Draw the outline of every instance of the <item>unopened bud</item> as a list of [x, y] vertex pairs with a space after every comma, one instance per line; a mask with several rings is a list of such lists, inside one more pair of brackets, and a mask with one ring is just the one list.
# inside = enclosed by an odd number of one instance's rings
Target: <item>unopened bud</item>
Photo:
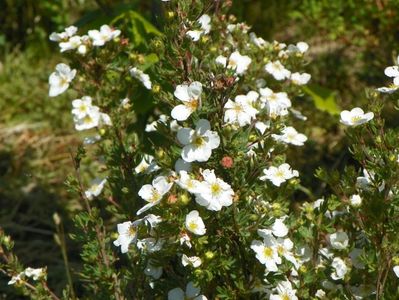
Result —
[[173, 11], [168, 11], [167, 13], [167, 17], [170, 19], [172, 19], [175, 15]]
[[186, 193], [181, 193], [180, 195], [179, 193], [178, 201], [184, 205], [186, 205], [190, 202], [190, 198], [188, 194]]
[[232, 168], [234, 162], [232, 158], [230, 156], [226, 156], [224, 157], [223, 157], [221, 161], [221, 165], [225, 168]]
[[171, 205], [176, 203], [178, 199], [176, 195], [174, 194], [170, 194], [167, 200], [167, 203]]
[[213, 259], [215, 255], [214, 252], [210, 251], [207, 251], [205, 254], [205, 258], [209, 260]]
[[54, 213], [53, 216], [53, 220], [54, 222], [57, 226], [60, 225], [61, 221], [61, 219], [59, 215], [57, 214], [59, 213]]
[[152, 91], [155, 93], [159, 93], [161, 89], [160, 85], [156, 84], [154, 84], [152, 88]]

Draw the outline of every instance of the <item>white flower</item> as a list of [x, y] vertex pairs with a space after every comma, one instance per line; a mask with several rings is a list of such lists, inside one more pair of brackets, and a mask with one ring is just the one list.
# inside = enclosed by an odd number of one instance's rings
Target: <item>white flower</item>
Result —
[[196, 80], [189, 85], [185, 84], [176, 86], [175, 93], [174, 91], [174, 96], [184, 103], [179, 105], [178, 105], [171, 110], [171, 115], [175, 120], [182, 121], [187, 120], [187, 118], [201, 106], [201, 102], [202, 84]]
[[350, 201], [351, 206], [355, 207], [359, 207], [362, 203], [362, 199], [360, 195], [356, 194], [354, 195], [352, 195], [349, 199], [349, 203]]
[[190, 192], [191, 193], [195, 193], [199, 192], [200, 188], [200, 182], [197, 180], [191, 178], [189, 174], [185, 171], [180, 171], [179, 173], [179, 177], [176, 181], [177, 184], [184, 189]]
[[281, 80], [287, 79], [290, 77], [291, 73], [291, 72], [284, 67], [279, 60], [276, 61], [267, 63], [265, 67], [266, 72], [272, 75], [275, 79], [280, 81]]
[[76, 75], [76, 71], [75, 69], [71, 70], [71, 69], [68, 65], [62, 63], [58, 64], [57, 64], [55, 69], [56, 71], [51, 74], [49, 78], [49, 86], [50, 84], [49, 95], [50, 97], [54, 97], [61, 94], [68, 89], [70, 83], [74, 78]]
[[149, 238], [143, 238], [145, 239], [138, 240], [137, 243], [137, 248], [143, 252], [152, 253], [157, 252], [161, 250], [165, 241], [166, 240], [159, 238], [161, 239]]
[[107, 179], [106, 179], [97, 178], [92, 181], [89, 189], [85, 191], [85, 195], [88, 199], [92, 199], [95, 197], [99, 196], [102, 191], [104, 186], [107, 181]]
[[320, 299], [324, 299], [326, 295], [325, 291], [321, 289], [318, 289], [315, 294], [315, 298], [316, 297]]
[[294, 246], [292, 241], [288, 238], [282, 239], [283, 238], [278, 238], [277, 241], [277, 251], [279, 255], [284, 257], [287, 260], [293, 264], [296, 269], [298, 269], [300, 267], [300, 263], [298, 261], [295, 257], [292, 251], [293, 247]]
[[267, 108], [269, 115], [269, 116], [273, 117], [278, 116], [283, 116], [288, 114], [288, 108], [291, 107], [291, 102], [288, 96], [285, 92], [274, 93], [271, 89], [267, 88], [261, 88], [259, 91], [261, 96], [260, 100], [265, 107]]
[[287, 47], [288, 52], [293, 53], [304, 53], [308, 50], [309, 46], [306, 42], [299, 42], [295, 45], [292, 45], [292, 44]]
[[333, 271], [331, 275], [331, 277], [334, 281], [335, 280], [343, 279], [348, 271], [348, 269], [345, 263], [341, 258], [337, 257], [335, 257], [332, 262], [331, 266], [333, 267]]
[[173, 289], [168, 292], [168, 300], [207, 300], [207, 298], [203, 295], [199, 295], [200, 293], [200, 288], [195, 287], [193, 283], [194, 282], [189, 282], [186, 287], [186, 291], [184, 292], [181, 288], [177, 288]]
[[191, 240], [189, 236], [188, 237], [187, 233], [183, 232], [180, 236], [179, 240], [180, 244], [181, 245], [185, 244], [187, 247], [191, 249], [192, 247]]
[[336, 249], [341, 250], [345, 249], [348, 247], [349, 239], [348, 235], [344, 232], [335, 232], [337, 233], [330, 234], [329, 238], [331, 246]]
[[282, 281], [277, 284], [276, 290], [278, 294], [276, 295], [274, 294], [270, 295], [270, 300], [298, 300], [298, 298], [296, 295], [296, 289], [293, 289], [290, 281], [286, 280], [287, 281]]
[[142, 219], [140, 219], [133, 222], [128, 221], [117, 225], [118, 234], [118, 238], [112, 243], [117, 247], [121, 246], [121, 252], [124, 253], [128, 252], [128, 248], [131, 242], [135, 243], [137, 239], [138, 228], [137, 230], [138, 225], [142, 223]]
[[254, 240], [251, 244], [251, 249], [256, 253], [256, 257], [260, 263], [266, 266], [267, 271], [274, 272], [278, 271], [277, 264], [281, 264], [281, 259], [278, 254], [277, 249], [277, 241], [272, 235], [268, 235], [264, 237], [263, 242], [258, 240]]
[[129, 109], [131, 106], [130, 99], [126, 97], [127, 98], [122, 99], [121, 102], [121, 107], [125, 109]]
[[33, 268], [29, 267], [24, 270], [24, 274], [28, 277], [32, 277], [33, 280], [37, 280], [45, 275], [45, 269], [43, 268]]
[[182, 265], [186, 267], [188, 265], [193, 266], [191, 267], [195, 268], [199, 267], [202, 263], [202, 259], [201, 261], [200, 257], [195, 256], [189, 257], [187, 255], [183, 254], [182, 257]]
[[288, 228], [283, 222], [285, 218], [279, 218], [278, 220], [277, 218], [272, 226], [272, 233], [277, 237], [285, 237], [288, 233]]
[[198, 23], [200, 24], [201, 28], [200, 30], [191, 30], [186, 33], [193, 41], [198, 41], [202, 34], [208, 34], [211, 28], [211, 24], [210, 23], [211, 19], [209, 15], [205, 14], [198, 19]]
[[270, 180], [275, 186], [279, 186], [284, 182], [294, 177], [298, 177], [300, 175], [299, 174], [297, 170], [292, 170], [289, 164], [285, 163], [277, 167], [272, 166], [267, 169], [264, 169], [263, 171], [265, 175], [261, 176], [259, 179], [263, 181], [268, 180]]
[[65, 42], [61, 42], [59, 45], [61, 49], [60, 52], [64, 52], [70, 50], [78, 49], [81, 44], [82, 44], [81, 37], [79, 36], [72, 36]]
[[[384, 72], [386, 76], [393, 78], [393, 84], [388, 87], [382, 87], [377, 89], [377, 91], [384, 93], [392, 93], [399, 89], [399, 66], [395, 65], [396, 66], [392, 66], [385, 68]], [[399, 55], [397, 58], [397, 63], [399, 63]]]
[[394, 265], [393, 270], [394, 272], [397, 278], [398, 277], [399, 279], [399, 265], [395, 266]]
[[196, 198], [195, 199], [198, 204], [206, 207], [208, 210], [219, 211], [221, 210], [223, 206], [229, 206], [232, 204], [234, 193], [230, 185], [225, 182], [221, 179], [216, 177], [213, 170], [207, 169], [201, 172], [204, 179], [201, 183], [196, 194]]
[[263, 48], [268, 45], [268, 42], [263, 39], [264, 38], [259, 37], [258, 38], [254, 32], [252, 32], [248, 35], [250, 36], [250, 41], [255, 45], [260, 48]]
[[226, 103], [224, 107], [225, 111], [224, 118], [224, 122], [232, 124], [237, 124], [241, 127], [251, 124], [251, 122], [256, 116], [258, 110], [253, 107], [253, 102], [249, 94], [247, 95], [239, 95], [235, 97], [235, 102], [229, 99]]
[[182, 151], [181, 156], [185, 161], [190, 162], [196, 161], [203, 162], [207, 161], [210, 157], [212, 153], [212, 150], [217, 148], [220, 143], [220, 139], [217, 133], [211, 130], [209, 121], [204, 119], [200, 119], [196, 125], [196, 129], [194, 130], [190, 128], [181, 128], [177, 133], [177, 137], [180, 143], [184, 145]]
[[144, 270], [144, 274], [151, 277], [156, 280], [160, 278], [162, 275], [163, 271], [162, 267], [157, 266], [159, 267], [153, 265], [154, 261], [153, 260], [149, 260], [145, 269]]
[[137, 79], [144, 85], [146, 89], [151, 90], [152, 86], [152, 83], [150, 78], [148, 74], [145, 73], [141, 70], [135, 67], [134, 67], [130, 69], [130, 72], [131, 76]]
[[160, 168], [156, 163], [153, 156], [146, 154], [144, 154], [143, 158], [139, 164], [135, 167], [135, 171], [137, 175], [138, 174], [145, 172], [147, 174], [154, 172], [160, 169]]
[[302, 73], [294, 72], [296, 73], [292, 73], [290, 77], [291, 82], [297, 85], [304, 85], [308, 83], [311, 78], [311, 75], [307, 73]]
[[281, 135], [276, 135], [274, 134], [272, 135], [275, 140], [281, 142], [288, 144], [291, 144], [297, 146], [303, 146], [306, 141], [307, 141], [307, 137], [304, 134], [298, 133], [294, 127], [289, 126], [284, 128]]
[[206, 233], [206, 229], [202, 219], [199, 215], [198, 211], [197, 210], [193, 210], [186, 216], [185, 223], [186, 228], [191, 232], [197, 235], [203, 235]]
[[159, 216], [153, 214], [149, 214], [143, 218], [143, 222], [147, 225], [148, 225], [152, 228], [154, 228], [158, 226], [158, 224], [162, 222], [162, 218]]
[[79, 131], [84, 130], [90, 129], [98, 126], [100, 122], [102, 116], [100, 110], [99, 112], [99, 107], [95, 106], [91, 106], [87, 112], [84, 116], [84, 117], [80, 118], [75, 115], [74, 116], [75, 129]]
[[76, 99], [72, 101], [72, 107], [73, 105], [72, 114], [78, 118], [82, 118], [87, 115], [92, 107], [92, 98], [88, 96], [84, 96], [80, 99]]
[[216, 59], [216, 63], [223, 65], [230, 69], [235, 70], [235, 71], [237, 75], [241, 75], [245, 73], [249, 66], [252, 60], [249, 56], [243, 55], [245, 56], [241, 55], [238, 51], [236, 51], [232, 53], [228, 59], [226, 57], [222, 56], [218, 56]]
[[73, 36], [77, 32], [78, 28], [74, 26], [70, 26], [66, 28], [64, 32], [58, 33], [52, 32], [49, 38], [51, 41], [58, 42], [68, 39], [68, 38]]
[[108, 25], [103, 25], [100, 27], [100, 31], [96, 30], [90, 30], [88, 31], [88, 35], [93, 41], [93, 45], [96, 46], [102, 46], [107, 42], [119, 36], [121, 32], [120, 30], [115, 30], [111, 29]]
[[160, 202], [163, 196], [169, 191], [173, 184], [168, 182], [164, 176], [159, 176], [153, 180], [152, 184], [147, 184], [141, 187], [138, 194], [141, 198], [149, 203], [137, 211], [137, 216], [144, 212], [156, 205]]
[[18, 274], [13, 276], [12, 277], [8, 282], [8, 285], [19, 284], [23, 280], [22, 277], [24, 274], [24, 272], [22, 272]]
[[374, 116], [373, 112], [364, 113], [364, 112], [361, 108], [355, 107], [357, 108], [354, 108], [350, 111], [345, 110], [341, 112], [340, 116], [341, 116], [340, 122], [345, 125], [350, 126], [357, 126], [365, 123], [371, 120]]

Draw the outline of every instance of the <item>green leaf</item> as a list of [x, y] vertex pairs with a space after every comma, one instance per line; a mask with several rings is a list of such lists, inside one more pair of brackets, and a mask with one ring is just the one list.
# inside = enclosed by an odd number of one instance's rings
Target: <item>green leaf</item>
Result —
[[121, 28], [126, 30], [127, 35], [133, 44], [134, 46], [147, 45], [150, 40], [155, 36], [161, 36], [162, 34], [159, 30], [143, 17], [139, 14], [132, 10], [126, 11], [114, 18], [111, 24], [116, 27]]
[[303, 87], [304, 92], [311, 96], [314, 102], [316, 108], [322, 111], [327, 112], [332, 115], [338, 115], [340, 111], [339, 107], [336, 103], [336, 92], [332, 90], [326, 88], [315, 84], [312, 84], [307, 86]]

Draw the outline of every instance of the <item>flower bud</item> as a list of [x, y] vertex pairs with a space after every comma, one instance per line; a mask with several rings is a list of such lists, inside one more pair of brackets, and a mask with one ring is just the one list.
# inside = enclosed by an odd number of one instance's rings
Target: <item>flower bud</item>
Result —
[[167, 18], [172, 19], [175, 15], [173, 11], [168, 11], [167, 14]]
[[156, 84], [154, 84], [152, 88], [152, 91], [157, 94], [158, 93], [159, 93], [161, 89], [160, 85]]
[[210, 37], [204, 35], [202, 36], [200, 41], [203, 43], [204, 43], [208, 42], [209, 38]]
[[205, 257], [208, 261], [209, 260], [213, 259], [215, 255], [214, 252], [210, 251], [208, 251], [205, 253]]
[[53, 216], [53, 220], [54, 222], [57, 226], [60, 225], [61, 221], [61, 219], [59, 215], [57, 214], [59, 213], [54, 213]]
[[180, 195], [179, 193], [178, 200], [178, 201], [184, 205], [187, 205], [190, 201], [191, 200], [188, 194], [186, 193], [181, 193]]
[[302, 273], [306, 273], [307, 271], [307, 267], [304, 265], [303, 265], [299, 268], [299, 272]]
[[232, 168], [233, 164], [234, 163], [232, 158], [230, 156], [227, 156], [223, 157], [221, 161], [221, 165], [225, 168]]
[[177, 196], [175, 194], [171, 194], [168, 196], [167, 203], [171, 205], [176, 203], [178, 200]]

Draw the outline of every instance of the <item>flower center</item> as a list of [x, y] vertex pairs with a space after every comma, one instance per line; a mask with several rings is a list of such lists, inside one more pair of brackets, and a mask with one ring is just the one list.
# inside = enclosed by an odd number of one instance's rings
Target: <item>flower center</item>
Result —
[[211, 186], [211, 192], [213, 196], [218, 195], [221, 191], [222, 190], [220, 185], [217, 183], [213, 183]]
[[161, 196], [157, 190], [155, 189], [152, 190], [152, 195], [150, 199], [149, 198], [149, 202], [155, 202], [159, 200]]
[[193, 221], [192, 220], [189, 224], [189, 226], [188, 226], [190, 230], [194, 231], [195, 230], [198, 228], [198, 224]]
[[362, 119], [362, 117], [360, 116], [355, 116], [351, 117], [351, 119], [352, 123], [356, 123]]
[[128, 235], [131, 237], [134, 237], [136, 235], [137, 231], [135, 227], [134, 226], [130, 226], [128, 231]]
[[273, 252], [272, 248], [269, 247], [265, 247], [263, 251], [264, 256], [267, 258], [272, 258], [273, 256]]
[[198, 105], [198, 100], [196, 99], [190, 99], [186, 104], [186, 105], [191, 111], [195, 111], [197, 109]]
[[193, 144], [197, 147], [200, 147], [204, 145], [205, 143], [205, 141], [203, 137], [198, 135], [196, 135], [193, 140]]
[[282, 170], [278, 170], [275, 174], [276, 177], [284, 179], [285, 177], [285, 175], [283, 171]]
[[291, 299], [287, 293], [286, 293], [282, 295], [281, 298], [283, 300], [290, 300]]

